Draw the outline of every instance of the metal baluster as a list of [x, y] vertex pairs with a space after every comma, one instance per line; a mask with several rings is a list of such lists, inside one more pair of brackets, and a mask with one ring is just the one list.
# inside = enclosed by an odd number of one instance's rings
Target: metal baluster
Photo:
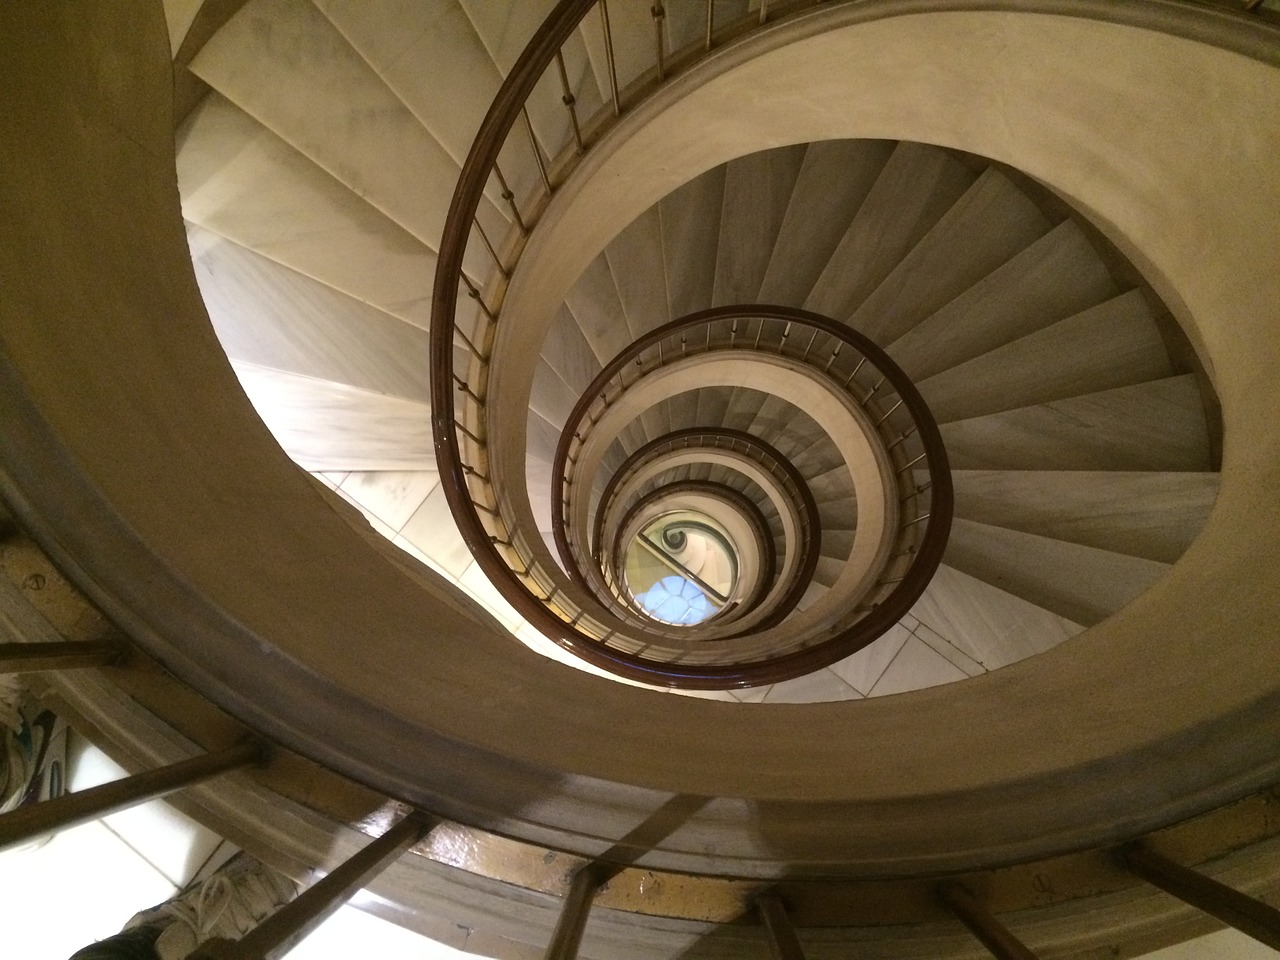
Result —
[[465, 425], [455, 419], [454, 421], [454, 425], [458, 430], [471, 439], [480, 446], [484, 447], [484, 441], [474, 433], [468, 429]]
[[663, 32], [663, 23], [665, 16], [665, 9], [660, 1], [651, 8], [651, 13], [655, 24], [656, 46], [657, 78], [660, 84], [665, 78], [665, 42]]
[[510, 278], [510, 273], [499, 256], [494, 246], [490, 241], [478, 218], [473, 218], [473, 222], [481, 238], [483, 243], [498, 269], [504, 278]]
[[610, 90], [612, 103], [615, 116], [620, 116], [620, 105], [615, 56], [612, 41], [610, 24], [607, 5], [607, 0], [599, 0], [606, 53], [607, 66], [610, 83]]
[[1280, 950], [1280, 910], [1244, 894], [1136, 844], [1121, 851], [1121, 859], [1132, 873], [1188, 904], [1211, 915], [1276, 950]]
[[862, 367], [866, 362], [867, 357], [863, 356], [859, 361], [852, 372], [846, 380], [844, 385], [844, 389], [848, 389], [853, 380]]
[[815, 329], [811, 338], [802, 356], [801, 361], [805, 362], [816, 340], [819, 331]]
[[576, 101], [569, 84], [567, 72], [562, 50], [556, 50], [556, 61], [562, 89], [562, 102], [568, 110], [570, 116], [577, 154], [582, 155], [585, 149], [578, 116], [576, 110]]
[[469, 337], [455, 324], [454, 330], [454, 334], [461, 339], [468, 350], [484, 364], [488, 364], [488, 357], [479, 351]]
[[508, 205], [515, 221], [522, 234], [527, 236], [529, 231], [516, 203], [513, 192], [510, 188], [499, 166], [495, 162], [493, 170], [501, 188], [501, 196]]
[[767, 22], [769, 0], [761, 0], [760, 5], [759, 24], [763, 25]]
[[549, 196], [553, 191], [542, 149], [536, 135], [526, 106], [521, 108], [525, 128], [534, 154], [535, 160], [546, 192]]
[[491, 310], [485, 302], [477, 288], [465, 273], [460, 274], [462, 281], [467, 288], [469, 297], [476, 301], [482, 311], [492, 324], [497, 322], [497, 317]]
[[480, 404], [484, 403], [483, 398], [471, 390], [467, 382], [454, 372], [453, 379], [457, 385], [465, 393]]
[[829, 358], [824, 369], [824, 373], [829, 373], [831, 367], [835, 360], [839, 357], [843, 343], [841, 342], [837, 342], [835, 349]]
[[714, 0], [707, 0], [706, 5], [706, 29], [704, 50], [708, 52], [711, 50], [714, 30]]
[[900, 398], [897, 403], [892, 406], [880, 419], [876, 421], [875, 425], [878, 426], [888, 419], [897, 409], [903, 405], [904, 399]]

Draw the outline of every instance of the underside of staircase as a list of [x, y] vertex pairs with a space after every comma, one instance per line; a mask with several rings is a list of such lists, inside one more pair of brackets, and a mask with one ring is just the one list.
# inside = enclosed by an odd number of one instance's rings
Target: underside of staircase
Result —
[[[577, 869], [601, 861], [622, 870], [599, 894], [583, 957], [764, 957], [755, 900], [781, 890], [812, 957], [979, 957], [979, 947], [934, 898], [938, 877], [959, 877], [1050, 957], [1126, 956], [1202, 931], [1185, 908], [1134, 882], [1111, 853], [1139, 836], [1258, 896], [1274, 896], [1276, 756], [1275, 593], [1275, 295], [1274, 34], [1191, 4], [1134, 1], [1080, 13], [939, 1], [939, 9], [897, 16], [886, 2], [777, 5], [717, 0], [703, 58], [706, 6], [669, 2], [655, 27], [674, 79], [648, 99], [657, 5], [611, 2], [609, 31], [592, 13], [562, 48], [564, 74], [542, 80], [480, 205], [463, 262], [455, 371], [472, 366], [485, 307], [507, 290], [492, 356], [493, 432], [523, 441], [494, 452], [494, 475], [541, 549], [552, 555], [556, 451], [577, 400], [617, 353], [663, 325], [706, 308], [758, 303], [814, 311], [876, 342], [920, 390], [942, 432], [956, 507], [943, 561], [910, 612], [867, 648], [802, 677], [725, 690], [632, 689], [542, 636], [485, 576], [454, 521], [431, 427], [431, 287], [453, 191], [485, 112], [553, 2], [265, 0], [203, 5], [172, 0], [169, 45], [178, 62], [177, 185], [194, 283], [179, 236], [166, 124], [118, 122], [97, 154], [77, 154], [77, 102], [131, 102], [85, 66], [61, 74], [27, 50], [12, 73], [62, 92], [28, 124], [45, 164], [20, 164], [17, 196], [56, 213], [18, 217], [3, 251], [58, 241], [58, 269], [14, 288], [0, 342], [4, 500], [36, 540], [3, 553], [6, 574], [45, 577], [57, 588], [26, 606], [4, 594], [5, 618], [41, 640], [116, 625], [140, 650], [128, 670], [50, 681], [50, 695], [140, 766], [256, 732], [281, 746], [272, 768], [190, 794], [189, 809], [296, 873], [339, 860], [409, 806], [445, 819], [376, 889], [379, 913], [445, 938], [474, 929], [466, 948], [508, 958], [540, 955]], [[794, 618], [827, 602], [853, 552], [860, 512], [850, 469], [820, 415], [746, 380], [666, 395], [617, 432], [588, 486], [591, 514], [612, 470], [673, 431], [743, 431], [794, 465], [817, 506], [822, 548]], [[661, 495], [663, 484], [720, 484], [758, 509], [778, 553], [793, 548], [765, 488], [727, 466], [692, 463], [629, 495]], [[47, 35], [142, 51], [159, 36], [64, 15]], [[122, 90], [167, 89], [167, 74], [140, 55]], [[946, 104], [959, 74], [992, 97]], [[853, 75], [867, 84], [844, 110], [830, 106]], [[576, 159], [570, 98], [592, 149]], [[1186, 120], [1213, 93], [1212, 131]], [[1123, 96], [1133, 120], [1088, 106]], [[97, 203], [61, 204], [71, 182]], [[902, 83], [903, 49], [925, 65]]]

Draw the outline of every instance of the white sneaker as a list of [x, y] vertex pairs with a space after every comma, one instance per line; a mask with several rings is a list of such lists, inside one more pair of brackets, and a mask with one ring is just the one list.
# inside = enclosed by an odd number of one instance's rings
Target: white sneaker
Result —
[[213, 938], [237, 940], [281, 906], [298, 895], [297, 885], [290, 879], [243, 853], [239, 853], [204, 881], [194, 884], [169, 901], [135, 915], [126, 926], [126, 930], [142, 926], [164, 926], [154, 948], [160, 960], [183, 960], [201, 944]]

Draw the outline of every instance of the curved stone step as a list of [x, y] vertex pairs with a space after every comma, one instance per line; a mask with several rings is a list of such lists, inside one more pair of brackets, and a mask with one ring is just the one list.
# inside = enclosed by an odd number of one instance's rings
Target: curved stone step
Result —
[[655, 206], [642, 213], [611, 242], [604, 253], [614, 279], [621, 308], [620, 318], [625, 324], [630, 342], [671, 320], [664, 259], [662, 225], [659, 209]]
[[898, 142], [806, 299], [804, 307], [836, 319], [849, 318], [939, 220], [947, 213], [973, 184], [977, 175], [945, 151], [925, 144]]
[[1106, 301], [1119, 293], [1116, 282], [1077, 224], [1066, 220], [1038, 239], [891, 344], [886, 350], [905, 372], [918, 382]]
[[196, 278], [220, 343], [231, 359], [314, 379], [332, 381], [367, 391], [429, 404], [431, 396], [425, 359], [429, 346], [426, 331], [348, 296], [193, 224], [187, 228]]
[[804, 159], [805, 149], [802, 144], [747, 155], [727, 163], [720, 223], [720, 238], [732, 238], [732, 242], [718, 244], [715, 281], [711, 306], [757, 302], [758, 295]]
[[953, 469], [1025, 470], [1206, 471], [1211, 467], [1202, 395], [1193, 375], [1187, 374], [944, 424], [940, 428]]
[[814, 142], [807, 145], [801, 167], [758, 294], [759, 303], [799, 305], [805, 302], [893, 153], [895, 142], [883, 140], [835, 140]]
[[975, 665], [983, 671], [990, 671], [1048, 650], [1082, 631], [1083, 626], [945, 563], [938, 570], [925, 592], [911, 611], [911, 617], [921, 622], [913, 631], [968, 674], [975, 675]]
[[434, 449], [430, 427], [430, 409], [427, 404], [238, 361], [232, 363], [240, 384], [276, 440], [295, 462], [311, 472], [344, 472], [354, 470], [422, 470], [435, 468]]
[[1149, 473], [1028, 471], [955, 471], [956, 516], [963, 519], [1166, 563], [1174, 563], [1191, 544], [1207, 519], [1217, 495], [1220, 479], [1218, 473], [1164, 472]]
[[630, 344], [618, 290], [607, 257], [603, 253], [591, 261], [566, 296], [565, 305], [596, 358], [597, 371]]
[[1152, 319], [1150, 307], [1141, 291], [1132, 290], [917, 383], [939, 423], [971, 418], [1098, 391], [1169, 377], [1175, 374], [1164, 340]]
[[726, 165], [719, 165], [673, 191], [660, 201], [658, 206], [662, 227], [664, 266], [670, 316], [677, 318], [705, 308], [713, 299], [726, 173]]
[[436, 263], [435, 252], [394, 221], [218, 93], [212, 90], [191, 114], [177, 135], [177, 171], [184, 218], [351, 296], [426, 328], [429, 320], [430, 286]]
[[957, 518], [953, 525], [944, 560], [947, 565], [1080, 625], [1091, 626], [1115, 613], [1151, 586], [1170, 568], [1168, 564]]
[[[190, 65], [194, 73], [430, 246], [437, 248], [459, 166], [316, 7], [298, 0], [250, 0], [204, 47]], [[490, 200], [483, 201], [477, 217], [491, 238], [504, 237], [508, 219]], [[491, 266], [481, 243], [470, 247], [465, 265], [476, 276], [486, 276]]]
[[897, 265], [848, 319], [849, 324], [882, 345], [891, 343], [1027, 248], [1052, 228], [1052, 224], [1021, 190], [995, 168], [988, 168]]

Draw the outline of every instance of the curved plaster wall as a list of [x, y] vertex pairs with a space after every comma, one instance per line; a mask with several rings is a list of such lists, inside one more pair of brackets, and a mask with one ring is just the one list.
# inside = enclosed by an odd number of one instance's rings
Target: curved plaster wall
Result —
[[[1280, 517], [1273, 507], [1280, 480], [1277, 230], [1280, 223], [1280, 69], [1188, 38], [1110, 23], [1003, 10], [875, 18], [878, 3], [804, 18], [790, 44], [692, 75], [632, 121], [562, 196], [514, 283], [511, 302], [541, 323], [591, 254], [635, 214], [687, 178], [741, 152], [822, 137], [890, 137], [940, 143], [988, 155], [1039, 177], [1090, 215], [1147, 274], [1197, 345], [1220, 395], [1226, 432], [1221, 494], [1206, 530], [1166, 578], [1119, 615], [1048, 653], [970, 682], [871, 701], [768, 708], [664, 697], [563, 668], [528, 652], [427, 572], [405, 569], [342, 517], [274, 445], [239, 389], [203, 312], [186, 253], [173, 170], [167, 37], [155, 9], [5, 8], [0, 79], [5, 84], [0, 260], [7, 291], [0, 303], [3, 492], [75, 580], [174, 672], [268, 735], [382, 790], [461, 820], [590, 854], [642, 854], [641, 862], [764, 875], [831, 870], [877, 875], [953, 869], [1113, 841], [1236, 797], [1280, 777], [1280, 673], [1270, 669], [1280, 608]], [[516, 374], [502, 384], [504, 405], [528, 392]], [[805, 37], [802, 30], [844, 19], [848, 26]], [[524, 411], [502, 438], [518, 440]], [[1213, 17], [1183, 12], [1192, 28]], [[1179, 14], [1176, 4], [1133, 4]]]

